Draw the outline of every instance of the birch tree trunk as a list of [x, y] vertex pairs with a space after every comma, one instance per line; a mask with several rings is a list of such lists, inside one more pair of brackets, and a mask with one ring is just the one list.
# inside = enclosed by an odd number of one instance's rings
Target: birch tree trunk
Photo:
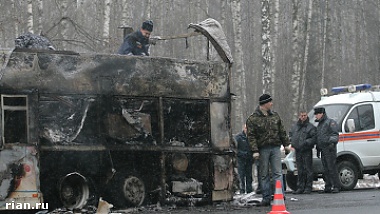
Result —
[[151, 11], [152, 13], [151, 7], [152, 5], [151, 0], [147, 0], [145, 10], [145, 14], [143, 15], [145, 15], [143, 19], [146, 20], [152, 19], [151, 18]]
[[17, 15], [17, 6], [15, 2], [15, 0], [11, 0], [11, 5], [12, 9], [14, 30], [15, 34], [14, 33], [14, 38], [17, 38], [19, 35], [19, 19]]
[[325, 87], [325, 82], [324, 84], [325, 76], [326, 58], [326, 46], [327, 38], [328, 32], [327, 34], [328, 17], [329, 1], [327, 0], [325, 0], [325, 4], [323, 28], [323, 33], [322, 52], [322, 62], [321, 79], [321, 88]]
[[305, 110], [306, 110], [307, 106], [306, 107], [305, 91], [306, 83], [306, 79], [308, 68], [308, 62], [309, 52], [311, 24], [312, 20], [313, 10], [313, 0], [309, 0], [309, 1], [306, 24], [305, 39], [305, 44], [303, 58], [302, 68], [301, 77], [302, 77], [301, 82], [301, 91], [298, 109], [298, 113], [300, 109]]
[[262, 77], [263, 85], [263, 93], [270, 93], [271, 89], [272, 80], [271, 59], [271, 51], [270, 24], [271, 20], [270, 19], [270, 10], [269, 12], [270, 6], [270, 0], [261, 0], [261, 4], [262, 28], [262, 65], [263, 73]]
[[38, 34], [42, 34], [43, 26], [43, 21], [42, 23], [43, 17], [43, 0], [39, 0], [37, 1], [38, 11]]
[[[280, 5], [279, 0], [274, 0], [274, 2], [273, 25], [274, 31], [272, 32], [273, 38], [272, 44], [273, 50], [273, 51], [270, 52], [271, 56], [272, 59], [270, 63], [271, 65], [270, 67], [272, 71], [271, 78], [271, 82], [275, 83], [276, 73], [276, 64], [277, 57], [275, 53], [278, 52], [274, 50], [275, 49], [277, 48], [277, 35], [279, 35], [278, 27], [279, 23], [279, 17]], [[270, 94], [274, 95], [275, 91], [275, 84], [272, 84]]]
[[61, 0], [60, 3], [59, 7], [62, 14], [62, 19], [60, 29], [60, 33], [63, 41], [61, 45], [63, 50], [67, 50], [68, 48], [67, 42], [69, 37], [68, 32], [69, 27], [68, 14], [68, 0]]
[[245, 118], [243, 114], [244, 110], [244, 107], [246, 107], [246, 96], [245, 87], [246, 89], [245, 80], [245, 76], [243, 60], [243, 55], [242, 51], [243, 51], [241, 31], [242, 24], [241, 15], [240, 17], [241, 11], [241, 4], [240, 0], [232, 0], [231, 5], [232, 17], [233, 29], [235, 37], [234, 42], [235, 52], [234, 56], [235, 60], [235, 71], [233, 74], [233, 79], [235, 84], [234, 91], [240, 97], [235, 102], [235, 121], [236, 119], [235, 127], [239, 127], [245, 123]]
[[228, 0], [220, 0], [221, 2], [220, 1], [221, 6], [221, 10], [220, 23], [223, 26], [225, 26], [226, 22], [225, 23], [226, 17], [226, 5]]
[[[369, 52], [368, 37], [367, 25], [366, 14], [363, 4], [363, 2], [364, 1], [360, 0], [359, 1], [362, 23], [361, 27], [363, 30], [361, 31], [362, 33], [361, 37], [362, 43], [364, 47], [362, 47], [363, 55], [364, 55], [363, 60], [364, 61], [363, 63], [362, 70], [366, 71], [364, 72], [369, 72], [370, 69], [368, 67], [369, 63], [368, 60], [370, 56]], [[364, 78], [362, 77], [359, 79], [361, 80]], [[361, 71], [360, 73], [362, 73]]]
[[299, 95], [300, 83], [300, 75], [301, 77], [300, 70], [300, 60], [301, 58], [299, 53], [300, 53], [299, 47], [300, 45], [300, 28], [299, 24], [300, 20], [300, 13], [299, 15], [300, 5], [299, 0], [292, 0], [293, 6], [293, 21], [292, 19], [293, 24], [292, 27], [293, 31], [292, 38], [292, 57], [293, 61], [292, 70], [292, 83], [291, 85], [293, 98], [292, 99], [292, 111], [293, 115], [292, 119], [297, 118], [298, 113], [298, 109], [297, 107], [299, 102], [299, 98], [300, 94]]
[[[5, 46], [5, 41], [6, 39], [5, 40], [6, 37], [4, 33], [4, 31], [3, 27], [0, 27], [0, 47]], [[3, 4], [1, 1], [0, 3], [0, 8], [4, 7], [3, 6]]]
[[110, 36], [109, 36], [110, 18], [111, 2], [112, 4], [111, 0], [105, 0], [104, 11], [103, 18], [104, 16], [103, 33], [103, 40], [105, 45], [108, 46], [109, 44]]
[[27, 31], [31, 33], [34, 33], [33, 28], [34, 26], [33, 21], [33, 0], [27, 0]]
[[122, 0], [122, 19], [121, 21], [123, 26], [128, 26], [133, 27], [132, 18], [132, 11], [131, 9], [132, 5], [127, 2], [130, 0]]

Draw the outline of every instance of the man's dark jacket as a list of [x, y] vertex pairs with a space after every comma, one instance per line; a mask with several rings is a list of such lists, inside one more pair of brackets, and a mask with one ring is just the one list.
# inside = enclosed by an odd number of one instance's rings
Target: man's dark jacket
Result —
[[148, 53], [149, 45], [149, 39], [145, 38], [142, 34], [140, 30], [134, 32], [127, 35], [124, 39], [124, 41], [118, 51], [118, 54], [129, 55], [136, 55], [149, 56], [149, 51]]
[[235, 140], [237, 144], [237, 157], [252, 158], [253, 153], [252, 152], [249, 144], [247, 138], [247, 137], [243, 130], [242, 132], [238, 134], [235, 136]]
[[317, 129], [314, 125], [309, 122], [309, 118], [308, 118], [304, 121], [298, 120], [296, 124], [294, 124], [291, 130], [290, 135], [290, 140], [293, 148], [297, 150], [302, 151], [311, 150], [314, 146], [316, 143], [316, 139]]
[[326, 114], [324, 114], [321, 119], [316, 122], [319, 122], [317, 128], [317, 148], [323, 148], [335, 146], [338, 142], [339, 141], [339, 137], [338, 126], [335, 120], [328, 118]]

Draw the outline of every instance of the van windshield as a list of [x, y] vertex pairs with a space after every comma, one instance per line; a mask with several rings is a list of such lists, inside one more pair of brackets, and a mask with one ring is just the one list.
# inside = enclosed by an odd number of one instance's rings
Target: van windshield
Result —
[[[339, 131], [341, 132], [341, 125], [344, 118], [344, 117], [351, 106], [352, 105], [342, 104], [331, 104], [333, 105], [319, 106], [318, 107], [323, 107], [324, 107], [326, 111], [327, 116], [332, 119], [333, 119], [338, 123], [339, 127]], [[319, 123], [315, 122], [314, 110], [313, 109], [308, 113], [309, 119], [310, 117], [310, 122], [317, 126], [318, 124]], [[315, 108], [316, 107], [318, 106], [313, 107]]]

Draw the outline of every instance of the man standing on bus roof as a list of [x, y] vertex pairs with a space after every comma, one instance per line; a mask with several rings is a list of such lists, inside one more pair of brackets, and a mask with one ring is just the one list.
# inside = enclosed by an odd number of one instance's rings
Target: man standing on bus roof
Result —
[[[273, 190], [271, 183], [271, 178], [275, 181], [280, 180], [284, 189], [282, 174], [281, 151], [281, 145], [283, 145], [286, 151], [286, 153], [289, 152], [289, 139], [279, 114], [271, 110], [273, 105], [272, 98], [269, 94], [262, 94], [259, 99], [259, 105], [255, 110], [248, 118], [246, 122], [247, 128], [247, 136], [255, 159], [259, 159], [259, 163], [261, 182], [261, 188], [263, 199], [259, 206], [269, 206], [272, 198]], [[272, 176], [269, 175], [269, 171], [271, 171]], [[268, 170], [270, 166], [271, 170]]]
[[141, 28], [138, 30], [127, 35], [124, 39], [124, 41], [118, 51], [118, 54], [127, 55], [149, 56], [149, 40], [151, 33], [153, 30], [153, 22], [150, 20], [148, 20], [143, 22]]
[[340, 183], [337, 169], [336, 165], [337, 151], [337, 145], [339, 138], [338, 126], [336, 121], [328, 117], [326, 113], [325, 108], [319, 107], [314, 109], [315, 121], [318, 122], [317, 131], [317, 149], [321, 151], [321, 159], [324, 170], [324, 174], [325, 188], [322, 192], [327, 193], [339, 193], [340, 189]]

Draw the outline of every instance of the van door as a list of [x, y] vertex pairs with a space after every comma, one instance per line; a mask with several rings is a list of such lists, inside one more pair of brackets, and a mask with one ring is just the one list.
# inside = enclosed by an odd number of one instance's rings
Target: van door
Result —
[[1, 94], [1, 116], [0, 165], [0, 209], [33, 209], [42, 199], [39, 189], [38, 168], [38, 163], [36, 143], [31, 143], [29, 131], [30, 123], [30, 112], [28, 99], [28, 95], [9, 95]]
[[[380, 154], [379, 150], [380, 142], [380, 136], [379, 129], [380, 121], [375, 119], [375, 115], [380, 115], [380, 110], [377, 103], [363, 103], [355, 105], [349, 112], [347, 116], [344, 121], [344, 129], [340, 139], [344, 144], [343, 150], [352, 152], [359, 156], [362, 162], [363, 166], [367, 167], [374, 166], [378, 166], [380, 162]], [[348, 120], [353, 119], [355, 128], [350, 134], [348, 127]]]

